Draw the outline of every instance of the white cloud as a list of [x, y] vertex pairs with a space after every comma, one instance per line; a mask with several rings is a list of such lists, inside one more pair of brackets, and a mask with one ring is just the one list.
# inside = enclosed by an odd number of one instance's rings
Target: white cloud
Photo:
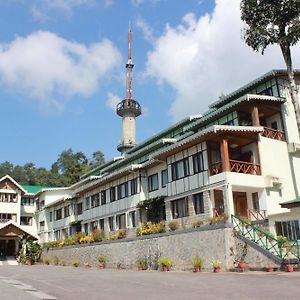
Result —
[[105, 39], [97, 43], [88, 46], [61, 38], [53, 33], [42, 31], [37, 31], [26, 37], [18, 37], [9, 44], [0, 44], [0, 84], [6, 88], [20, 93], [26, 97], [37, 101], [43, 109], [46, 105], [49, 107], [55, 107], [62, 109], [65, 102], [71, 97], [77, 95], [86, 97], [91, 95], [98, 90], [101, 83], [107, 80], [114, 68], [120, 64], [121, 56], [119, 52], [109, 40]]
[[136, 26], [142, 30], [143, 34], [145, 40], [153, 44], [155, 41], [155, 35], [154, 37], [153, 31], [149, 24], [143, 19], [139, 17], [136, 21]]
[[119, 96], [114, 94], [110, 92], [109, 92], [107, 96], [106, 104], [107, 106], [108, 107], [115, 111], [116, 109], [117, 104], [122, 100]]
[[[284, 67], [284, 63], [278, 46], [269, 47], [263, 56], [255, 52], [241, 40], [241, 30], [243, 25], [240, 19], [239, 0], [216, 0], [216, 5], [212, 14], [207, 14], [197, 19], [194, 14], [188, 14], [183, 17], [181, 24], [176, 27], [166, 26], [164, 33], [155, 41], [154, 49], [148, 55], [145, 74], [154, 78], [161, 84], [168, 84], [176, 90], [176, 96], [170, 110], [170, 114], [174, 121], [187, 115], [207, 111], [209, 104], [217, 100], [221, 93], [228, 93], [253, 79], [267, 72], [271, 69]], [[300, 62], [299, 55], [294, 57], [295, 68]], [[300, 46], [292, 50], [295, 54], [297, 49], [299, 54]]]

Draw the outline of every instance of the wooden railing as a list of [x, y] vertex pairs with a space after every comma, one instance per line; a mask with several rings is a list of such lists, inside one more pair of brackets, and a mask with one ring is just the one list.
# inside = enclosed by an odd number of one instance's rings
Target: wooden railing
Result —
[[[230, 172], [242, 173], [246, 174], [261, 175], [261, 172], [260, 165], [248, 162], [239, 161], [235, 160], [231, 160], [229, 161], [230, 165]], [[210, 168], [210, 175], [215, 175], [220, 173], [223, 172], [222, 166], [222, 162], [218, 162], [213, 164], [212, 164]]]
[[219, 162], [212, 164], [210, 168], [210, 175], [214, 175], [218, 174], [222, 172], [222, 162]]
[[233, 172], [248, 174], [259, 175], [261, 175], [260, 165], [248, 162], [237, 161], [235, 160], [230, 160], [230, 171]]
[[258, 221], [266, 219], [266, 210], [253, 210], [249, 209], [248, 212], [248, 216], [250, 220], [256, 220]]
[[278, 140], [282, 141], [286, 141], [285, 134], [283, 131], [281, 131], [266, 127], [264, 127], [264, 132], [263, 130], [262, 136], [269, 138]]

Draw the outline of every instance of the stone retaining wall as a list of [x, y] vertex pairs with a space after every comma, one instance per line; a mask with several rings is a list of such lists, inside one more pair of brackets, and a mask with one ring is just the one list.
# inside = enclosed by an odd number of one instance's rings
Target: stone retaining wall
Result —
[[[43, 251], [42, 258], [47, 258], [51, 261], [55, 257], [69, 266], [74, 259], [79, 259], [82, 265], [86, 262], [92, 266], [98, 266], [97, 256], [102, 255], [107, 256], [107, 266], [113, 268], [119, 267], [124, 268], [135, 268], [135, 263], [138, 257], [146, 257], [150, 268], [156, 268], [156, 262], [159, 257], [167, 257], [171, 259], [175, 265], [173, 269], [182, 270], [187, 270], [192, 269], [192, 265], [191, 261], [194, 256], [199, 255], [204, 259], [203, 270], [212, 270], [211, 261], [217, 259], [221, 261], [223, 270], [234, 267], [234, 260], [240, 248], [236, 246], [236, 241], [230, 224], [217, 224], [219, 225], [208, 226], [182, 231], [178, 231], [113, 241], [106, 241], [98, 243], [78, 245], [74, 246], [67, 246], [60, 248], [53, 248]], [[267, 264], [264, 260], [264, 256], [256, 253], [260, 260], [259, 265]], [[255, 258], [255, 254], [252, 254], [248, 257]], [[251, 267], [257, 267], [253, 261]]]

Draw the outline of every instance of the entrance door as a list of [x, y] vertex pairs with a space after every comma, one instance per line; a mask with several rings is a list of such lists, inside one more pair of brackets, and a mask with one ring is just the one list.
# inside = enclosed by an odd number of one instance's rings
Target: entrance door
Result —
[[8, 240], [7, 247], [7, 254], [5, 255], [10, 256], [15, 256], [16, 254], [16, 247], [15, 240]]
[[6, 256], [6, 240], [0, 240], [0, 257], [2, 256]]
[[248, 215], [247, 196], [246, 192], [233, 192], [233, 198], [235, 214], [236, 215], [240, 217], [245, 217], [246, 219]]

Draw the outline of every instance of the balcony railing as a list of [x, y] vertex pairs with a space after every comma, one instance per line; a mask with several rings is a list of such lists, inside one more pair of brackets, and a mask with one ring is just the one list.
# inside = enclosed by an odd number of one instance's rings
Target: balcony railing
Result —
[[286, 141], [285, 134], [283, 131], [276, 130], [271, 128], [264, 127], [264, 132], [263, 130], [262, 136], [269, 138], [274, 139], [281, 141]]
[[258, 221], [265, 220], [266, 218], [266, 210], [253, 210], [249, 209], [248, 211], [248, 215], [249, 219], [251, 219], [253, 221]]
[[[230, 172], [242, 173], [246, 174], [261, 175], [261, 172], [260, 165], [248, 162], [239, 161], [235, 160], [229, 160], [230, 166]], [[222, 162], [219, 162], [212, 164], [210, 168], [210, 173], [211, 175], [215, 175], [220, 173], [223, 172], [222, 167]]]
[[235, 160], [230, 160], [230, 171], [233, 172], [248, 174], [259, 175], [261, 175], [260, 165], [248, 162], [237, 161]]

